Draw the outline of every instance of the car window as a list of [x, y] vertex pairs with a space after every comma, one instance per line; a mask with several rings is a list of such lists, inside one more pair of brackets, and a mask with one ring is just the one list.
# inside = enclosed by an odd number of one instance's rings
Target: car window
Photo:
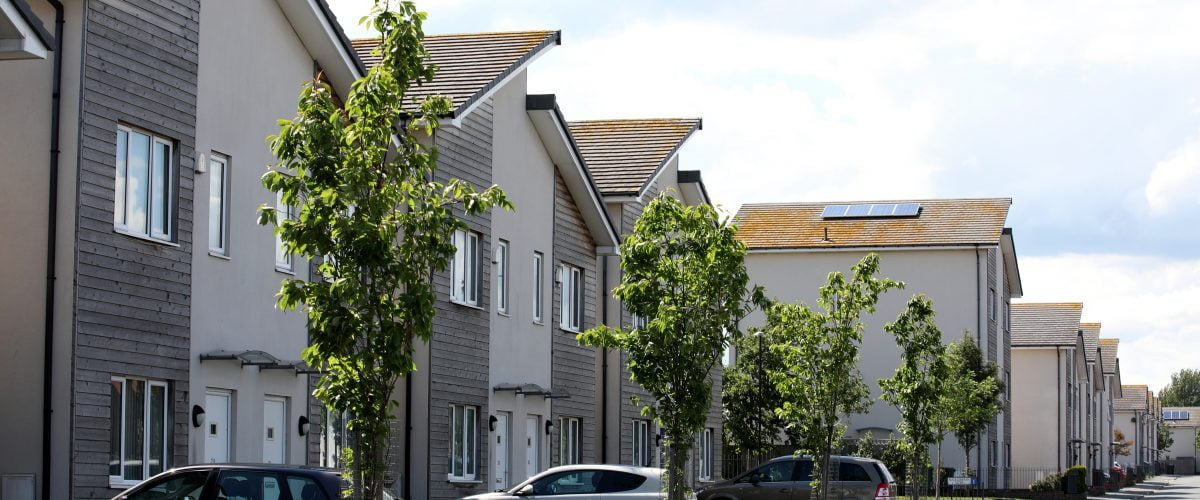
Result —
[[612, 493], [630, 491], [642, 486], [645, 482], [647, 478], [642, 475], [618, 471], [603, 471], [601, 480], [599, 484], [598, 493]]
[[220, 473], [216, 498], [222, 500], [279, 500], [283, 496], [279, 478], [275, 473], [267, 472], [243, 470], [225, 470]]
[[537, 495], [553, 495], [586, 494], [597, 493], [602, 477], [601, 471], [593, 470], [574, 470], [550, 475], [533, 483], [533, 492]]
[[813, 464], [811, 460], [802, 460], [798, 462], [793, 476], [795, 481], [811, 481], [813, 472]]
[[170, 475], [150, 484], [127, 497], [130, 500], [199, 500], [207, 478], [209, 474], [209, 470], [196, 470]]
[[877, 472], [882, 479], [882, 481], [890, 483], [894, 481], [890, 473], [884, 465], [880, 463], [874, 463], [875, 468]]
[[327, 497], [318, 483], [310, 477], [291, 475], [287, 475], [287, 483], [291, 496], [292, 500], [327, 500]]
[[871, 478], [865, 468], [856, 463], [841, 462], [839, 469], [839, 480], [844, 482], [853, 481], [871, 481]]
[[783, 460], [766, 464], [753, 471], [753, 472], [742, 477], [738, 482], [752, 482], [757, 476], [757, 480], [763, 482], [778, 482], [791, 481], [795, 464], [795, 460]]

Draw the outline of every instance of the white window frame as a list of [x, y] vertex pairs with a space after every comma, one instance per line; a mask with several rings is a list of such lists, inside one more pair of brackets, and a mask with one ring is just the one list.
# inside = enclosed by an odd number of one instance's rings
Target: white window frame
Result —
[[506, 315], [509, 311], [509, 242], [500, 238], [497, 246], [496, 253], [496, 264], [497, 312]]
[[650, 465], [651, 446], [649, 441], [652, 439], [650, 431], [650, 422], [647, 420], [637, 419], [633, 419], [633, 443], [631, 457], [631, 465], [642, 467]]
[[[449, 404], [449, 442], [447, 475], [449, 480], [468, 481], [474, 481], [477, 475], [478, 467], [478, 444], [479, 440], [478, 413], [479, 409], [475, 406], [462, 404]], [[462, 411], [462, 423], [461, 427], [455, 425], [455, 417], [456, 411]], [[461, 472], [455, 470], [455, 458], [462, 459], [462, 468]]]
[[700, 432], [698, 447], [698, 459], [699, 464], [698, 471], [698, 479], [701, 481], [711, 481], [713, 476], [713, 438], [714, 430], [711, 428], [706, 428]]
[[994, 321], [997, 319], [996, 314], [996, 300], [997, 296], [994, 288], [989, 288], [987, 298], [988, 302], [987, 307], [988, 320]]
[[583, 272], [581, 268], [564, 263], [560, 268], [560, 327], [565, 330], [576, 332], [580, 331], [582, 326], [583, 306]]
[[559, 465], [572, 465], [582, 463], [581, 442], [581, 419], [573, 417], [560, 417], [558, 422], [559, 426]]
[[[169, 386], [166, 382], [134, 377], [112, 376], [111, 383], [121, 383], [121, 422], [112, 422], [110, 433], [119, 433], [117, 438], [120, 443], [119, 458], [119, 475], [109, 475], [110, 486], [126, 487], [138, 484], [151, 477], [150, 470], [150, 432], [152, 428], [151, 421], [151, 399], [154, 387], [163, 388], [162, 457], [163, 462], [160, 466], [160, 472], [171, 469], [170, 438], [172, 424], [170, 416], [171, 395]], [[145, 384], [143, 408], [142, 466], [142, 479], [125, 479], [124, 474], [127, 454], [125, 429], [128, 415], [126, 402], [128, 398], [128, 385], [129, 381], [139, 381]]]
[[476, 232], [465, 230], [455, 230], [453, 237], [453, 242], [455, 250], [451, 272], [451, 302], [476, 307], [480, 306], [480, 276], [481, 270], [480, 257], [480, 235]]
[[[123, 191], [119, 193], [114, 192], [114, 228], [120, 232], [138, 237], [171, 243], [173, 239], [174, 229], [174, 207], [175, 181], [174, 141], [154, 134], [148, 131], [119, 124], [116, 141], [120, 141], [123, 133], [125, 140], [125, 153], [123, 162], [118, 154], [115, 163], [115, 179], [114, 190], [119, 188]], [[128, 171], [129, 147], [134, 134], [146, 136], [148, 140], [145, 204], [145, 226], [140, 228], [128, 225], [130, 213]], [[158, 145], [164, 146], [166, 153], [166, 164], [163, 168], [166, 179], [161, 196], [164, 198], [159, 215], [166, 226], [165, 231], [154, 225], [155, 215], [159, 209], [154, 190], [157, 179], [155, 173], [157, 160], [163, 159], [154, 153]], [[116, 143], [117, 152], [121, 145]]]
[[[229, 254], [229, 207], [230, 181], [231, 175], [229, 171], [230, 161], [228, 156], [212, 152], [208, 158], [210, 179], [209, 186], [209, 252], [226, 258]], [[220, 190], [219, 199], [215, 204], [217, 210], [214, 214], [213, 183], [220, 180], [220, 185], [215, 188]], [[218, 225], [218, 230], [214, 235], [212, 225]], [[214, 236], [219, 240], [213, 242]]]
[[[276, 270], [288, 273], [294, 273], [295, 267], [295, 259], [293, 254], [287, 252], [284, 243], [280, 234], [275, 233], [275, 266]], [[293, 219], [296, 211], [294, 206], [283, 203], [283, 192], [276, 192], [276, 216], [278, 221]]]
[[544, 256], [541, 252], [535, 251], [533, 257], [533, 279], [532, 322], [539, 324], [543, 324], [544, 306]]
[[349, 413], [345, 412], [339, 414], [334, 410], [326, 409], [321, 431], [320, 441], [321, 467], [340, 468], [342, 464], [341, 451], [348, 443], [347, 422]]

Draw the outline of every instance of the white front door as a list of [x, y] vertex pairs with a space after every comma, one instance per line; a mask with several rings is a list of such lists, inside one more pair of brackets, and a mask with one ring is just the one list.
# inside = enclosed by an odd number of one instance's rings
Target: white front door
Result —
[[204, 452], [203, 463], [225, 463], [230, 462], [231, 392], [210, 390], [206, 392], [204, 422], [202, 428], [204, 435]]
[[496, 413], [497, 420], [495, 433], [496, 435], [495, 442], [493, 471], [495, 478], [492, 490], [508, 489], [509, 481], [509, 415], [506, 413]]
[[279, 464], [285, 463], [286, 444], [288, 435], [287, 428], [287, 411], [286, 398], [267, 396], [264, 399], [264, 407], [263, 416], [264, 420], [263, 437], [263, 462]]
[[526, 478], [536, 475], [539, 471], [539, 435], [538, 431], [539, 425], [539, 417], [534, 415], [527, 416], [526, 435]]

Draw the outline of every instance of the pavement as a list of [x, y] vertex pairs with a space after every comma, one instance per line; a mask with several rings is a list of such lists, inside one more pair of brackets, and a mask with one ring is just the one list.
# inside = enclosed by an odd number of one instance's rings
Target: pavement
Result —
[[1177, 476], [1173, 475], [1159, 475], [1141, 483], [1114, 492], [1110, 492], [1102, 496], [1087, 497], [1091, 500], [1136, 500], [1149, 497], [1153, 500], [1166, 500], [1189, 499], [1200, 500], [1200, 475]]

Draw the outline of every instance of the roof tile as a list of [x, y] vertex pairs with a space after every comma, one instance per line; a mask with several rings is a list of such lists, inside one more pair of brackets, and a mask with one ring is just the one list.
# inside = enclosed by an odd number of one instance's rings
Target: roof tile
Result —
[[1080, 328], [1083, 332], [1083, 336], [1085, 348], [1085, 358], [1087, 362], [1092, 362], [1096, 361], [1097, 355], [1097, 350], [1099, 346], [1099, 336], [1101, 327], [1101, 323], [1081, 323]]
[[1149, 388], [1145, 385], [1122, 385], [1122, 392], [1124, 396], [1114, 400], [1114, 408], [1117, 410], [1123, 410], [1127, 411], [1138, 410], [1147, 411], [1149, 402]]
[[[999, 244], [1011, 201], [1007, 198], [985, 199], [951, 199], [856, 202], [747, 204], [742, 206], [736, 217], [739, 226], [738, 237], [752, 249], [933, 246]], [[823, 219], [822, 212], [830, 204], [860, 204], [864, 203], [918, 203], [921, 207], [917, 217], [876, 217]]]
[[637, 195], [682, 145], [690, 135], [701, 127], [701, 120], [697, 118], [683, 119], [658, 119], [589, 120], [568, 122], [568, 126], [601, 193], [606, 196]]
[[1102, 338], [1098, 340], [1101, 352], [1102, 366], [1103, 373], [1108, 374], [1113, 374], [1116, 370], [1118, 355], [1119, 339]]
[[1076, 345], [1083, 305], [1079, 303], [1016, 303], [1011, 306], [1012, 327], [1011, 336], [1012, 347], [1055, 346], [1059, 345], [1072, 346]]
[[[433, 80], [413, 87], [408, 91], [406, 107], [409, 111], [416, 111], [425, 98], [434, 95], [444, 95], [452, 101], [456, 117], [463, 107], [486, 92], [529, 59], [542, 48], [560, 40], [560, 31], [539, 30], [529, 31], [462, 34], [425, 35], [424, 43], [429, 55], [427, 62], [439, 66]], [[359, 56], [369, 68], [379, 63], [381, 57], [372, 53], [379, 43], [379, 38], [353, 40], [352, 45]]]

